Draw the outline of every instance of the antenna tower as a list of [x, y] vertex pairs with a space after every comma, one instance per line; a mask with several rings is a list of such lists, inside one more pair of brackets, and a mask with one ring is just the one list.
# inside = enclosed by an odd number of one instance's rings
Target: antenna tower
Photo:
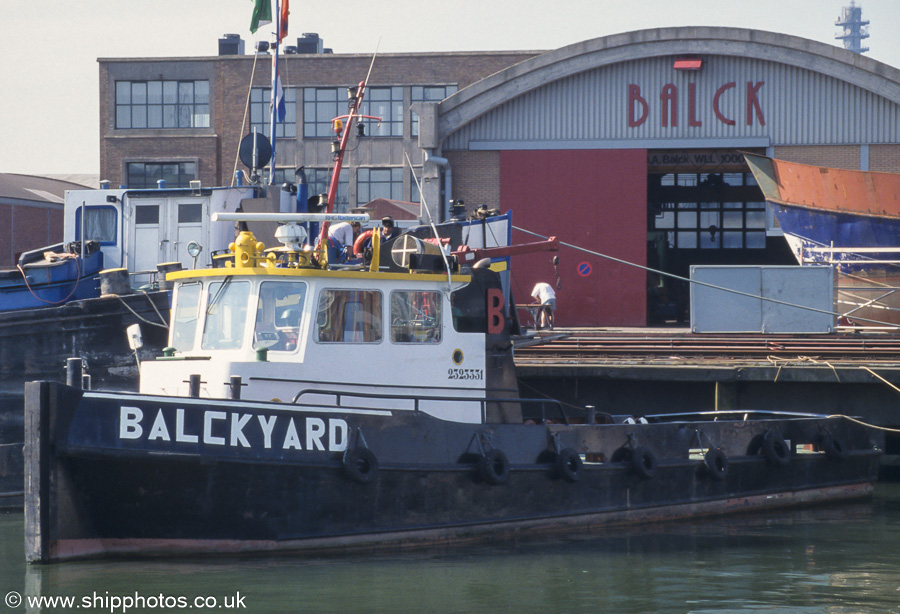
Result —
[[869, 21], [864, 21], [861, 16], [862, 8], [855, 5], [855, 1], [851, 0], [850, 6], [844, 7], [840, 16], [834, 24], [843, 28], [843, 32], [835, 37], [838, 40], [843, 40], [844, 48], [860, 54], [869, 51], [869, 47], [862, 47], [862, 40], [869, 37], [868, 29]]

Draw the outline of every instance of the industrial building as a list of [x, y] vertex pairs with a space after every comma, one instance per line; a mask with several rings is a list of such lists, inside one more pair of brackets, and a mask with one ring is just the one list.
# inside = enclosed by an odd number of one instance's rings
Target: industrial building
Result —
[[[375, 59], [363, 112], [381, 120], [366, 120], [365, 137], [354, 137], [340, 181], [339, 208], [350, 209], [378, 198], [424, 203], [436, 218], [446, 218], [451, 200], [513, 211], [514, 226], [592, 250], [594, 254], [563, 247], [556, 268], [547, 254], [528, 256], [516, 262], [513, 289], [518, 303], [529, 302], [531, 286], [540, 279], [559, 286], [557, 324], [565, 326], [642, 326], [660, 319], [686, 318], [687, 285], [649, 274], [627, 262], [685, 276], [691, 264], [794, 264], [780, 232], [740, 154], [747, 150], [789, 160], [846, 168], [900, 172], [900, 70], [845, 49], [787, 35], [736, 28], [682, 27], [638, 31], [593, 39], [550, 51], [381, 54]], [[220, 56], [203, 58], [100, 59], [101, 177], [117, 184], [151, 188], [162, 178], [171, 186], [198, 180], [205, 185], [230, 184], [237, 168], [238, 144], [252, 130], [267, 134], [271, 61], [266, 53], [241, 54], [244, 41], [232, 36], [220, 40]], [[331, 163], [332, 119], [346, 112], [346, 89], [365, 78], [371, 56], [326, 53], [317, 35], [305, 35], [279, 59], [287, 103], [286, 121], [276, 126], [275, 182], [293, 182], [295, 169], [303, 165], [313, 193], [324, 191]], [[518, 231], [514, 241], [533, 239]]]
[[0, 244], [0, 268], [14, 268], [21, 253], [61, 242], [63, 238], [63, 207], [65, 191], [72, 189], [83, 189], [91, 182], [84, 176], [72, 177], [77, 183], [67, 179], [5, 173], [0, 173]]

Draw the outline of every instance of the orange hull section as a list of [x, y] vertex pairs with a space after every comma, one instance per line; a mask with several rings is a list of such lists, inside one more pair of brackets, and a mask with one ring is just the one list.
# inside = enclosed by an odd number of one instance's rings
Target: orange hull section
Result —
[[759, 170], [769, 181], [759, 181], [767, 199], [781, 204], [853, 214], [879, 217], [900, 218], [900, 174], [840, 169], [815, 166], [744, 154], [753, 171]]

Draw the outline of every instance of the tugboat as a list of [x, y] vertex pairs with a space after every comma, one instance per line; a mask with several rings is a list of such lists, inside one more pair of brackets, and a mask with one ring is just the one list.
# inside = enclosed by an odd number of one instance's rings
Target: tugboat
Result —
[[[324, 552], [441, 543], [732, 512], [862, 497], [871, 495], [881, 456], [879, 434], [846, 418], [743, 410], [666, 416], [610, 416], [552, 400], [521, 397], [516, 380], [509, 292], [500, 272], [509, 256], [525, 251], [552, 249], [553, 242], [472, 250], [448, 241], [438, 225], [385, 242], [374, 231], [368, 261], [343, 266], [329, 262], [327, 228], [332, 221], [366, 221], [367, 215], [333, 214], [335, 178], [325, 214], [279, 214], [281, 247], [267, 250], [250, 231], [242, 229], [217, 267], [169, 272], [174, 288], [168, 345], [157, 359], [142, 361], [138, 393], [80, 390], [76, 372], [68, 385], [41, 381], [26, 386], [26, 558], [33, 563], [99, 556], [284, 551]], [[354, 88], [333, 177], [339, 177], [342, 153], [365, 90], [364, 81]], [[310, 247], [302, 223], [321, 223], [319, 247]], [[212, 223], [249, 222], [254, 214], [220, 213]]]
[[269, 252], [246, 230], [236, 240], [226, 267], [176, 272], [169, 346], [157, 360], [142, 362], [140, 393], [92, 392], [50, 382], [31, 382], [26, 389], [26, 535], [28, 560], [43, 562], [98, 555], [341, 549], [480, 538], [497, 534], [740, 511], [870, 495], [881, 455], [875, 432], [844, 418], [746, 411], [635, 417], [597, 416], [552, 400], [520, 398], [517, 390], [507, 305], [499, 276], [484, 258], [470, 268], [444, 254], [432, 260], [419, 239], [402, 235], [392, 251], [399, 263], [408, 255], [405, 271], [381, 270], [377, 232], [371, 265], [339, 268], [327, 265], [326, 252], [285, 248]]

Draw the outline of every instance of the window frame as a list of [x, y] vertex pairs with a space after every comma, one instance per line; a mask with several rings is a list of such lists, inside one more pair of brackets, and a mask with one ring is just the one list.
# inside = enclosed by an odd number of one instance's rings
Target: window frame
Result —
[[116, 80], [113, 87], [114, 107], [114, 128], [118, 130], [146, 130], [169, 129], [175, 130], [208, 129], [211, 125], [210, 81], [205, 79], [190, 80], [161, 79], [157, 80]]
[[[397, 289], [390, 292], [389, 330], [389, 336], [391, 343], [400, 345], [409, 346], [436, 345], [443, 342], [443, 296], [440, 291], [428, 290]], [[417, 339], [414, 331], [409, 332], [409, 340], [403, 341], [396, 339], [403, 332], [397, 329], [403, 326], [409, 326], [417, 321], [413, 317], [402, 321], [403, 315], [395, 312], [395, 298], [402, 294], [411, 295], [430, 295], [436, 314], [434, 318], [434, 324], [428, 327], [421, 326], [422, 332], [436, 331], [436, 335], [429, 337], [425, 335]], [[405, 305], [409, 308], [411, 304], [409, 300], [400, 299], [404, 303], [398, 303], [399, 307]]]
[[77, 207], [75, 215], [75, 241], [82, 241], [82, 212], [85, 208], [87, 213], [94, 211], [111, 211], [113, 215], [112, 227], [114, 232], [112, 240], [94, 239], [89, 238], [86, 240], [97, 240], [101, 246], [106, 245], [117, 245], [119, 233], [119, 212], [117, 208], [111, 205], [84, 205]]
[[[313, 337], [316, 343], [331, 345], [335, 344], [348, 345], [358, 345], [369, 346], [384, 343], [384, 296], [381, 290], [370, 289], [324, 288], [319, 291], [316, 302], [316, 314]], [[335, 315], [333, 308], [336, 302], [336, 296], [323, 307], [325, 296], [330, 293], [336, 295], [341, 293], [357, 295], [365, 293], [377, 298], [377, 306], [378, 316], [372, 318], [373, 327], [371, 331], [377, 338], [366, 340], [346, 339], [347, 332], [346, 321], [342, 321], [343, 339], [331, 339], [323, 338], [323, 330], [331, 330], [334, 335], [333, 329], [325, 327], [322, 318], [323, 313]], [[360, 301], [345, 301], [343, 305], [339, 305], [338, 309], [352, 303], [360, 303]], [[372, 315], [374, 311], [364, 311], [363, 315]], [[343, 312], [343, 319], [346, 320], [346, 312]], [[361, 334], [366, 335], [367, 331], [363, 330]], [[377, 324], [377, 328], [373, 325]]]

